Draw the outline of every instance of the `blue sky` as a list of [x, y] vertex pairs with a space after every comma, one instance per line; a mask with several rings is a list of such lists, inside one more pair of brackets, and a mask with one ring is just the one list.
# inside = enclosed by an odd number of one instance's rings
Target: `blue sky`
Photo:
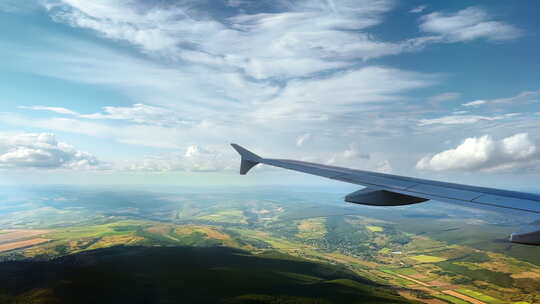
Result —
[[236, 0], [210, 1], [159, 1], [5, 0], [0, 5], [0, 55], [3, 59], [0, 68], [0, 183], [171, 183], [176, 184], [311, 183], [319, 180], [262, 167], [249, 179], [236, 176], [238, 158], [228, 144], [235, 141], [263, 155], [298, 159], [391, 173], [512, 188], [535, 188], [540, 166], [540, 77], [539, 3], [535, 1], [363, 1], [341, 0], [258, 1]]

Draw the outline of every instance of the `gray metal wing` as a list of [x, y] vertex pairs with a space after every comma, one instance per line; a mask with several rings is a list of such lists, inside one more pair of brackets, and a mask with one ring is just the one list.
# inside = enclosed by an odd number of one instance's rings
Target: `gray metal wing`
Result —
[[[344, 198], [348, 202], [367, 205], [386, 206], [404, 205], [424, 202], [428, 200], [434, 200], [451, 203], [455, 203], [472, 207], [490, 207], [510, 209], [540, 214], [540, 195], [527, 193], [480, 187], [422, 179], [331, 166], [295, 160], [263, 158], [236, 144], [231, 145], [241, 156], [241, 165], [240, 174], [246, 174], [251, 168], [260, 163], [315, 175], [359, 185], [366, 186], [367, 188], [351, 193]], [[515, 233], [510, 236], [510, 241], [517, 243], [540, 245], [540, 230], [524, 233]]]

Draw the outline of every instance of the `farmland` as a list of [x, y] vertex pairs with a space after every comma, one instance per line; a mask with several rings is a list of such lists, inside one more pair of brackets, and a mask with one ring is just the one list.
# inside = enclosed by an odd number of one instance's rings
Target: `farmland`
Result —
[[[109, 204], [99, 206], [87, 213], [74, 208], [79, 216], [87, 214], [78, 224], [62, 221], [59, 213], [52, 225], [43, 225], [39, 209], [34, 216], [15, 214], [3, 225], [1, 245], [13, 244], [14, 249], [0, 253], [2, 260], [39, 259], [53, 259], [89, 251], [120, 246], [172, 247], [189, 246], [201, 248], [218, 247], [234, 248], [259, 256], [278, 253], [286, 254], [290, 258], [299, 259], [342, 267], [361, 277], [398, 288], [401, 295], [415, 301], [427, 303], [535, 303], [540, 301], [540, 271], [537, 247], [525, 251], [522, 246], [499, 243], [496, 238], [514, 228], [475, 222], [471, 225], [467, 219], [453, 217], [452, 210], [445, 210], [445, 217], [415, 209], [398, 212], [360, 209], [324, 202], [330, 198], [320, 197], [314, 199], [295, 192], [294, 197], [263, 192], [252, 194], [203, 194], [159, 194], [160, 199], [144, 193], [139, 199], [130, 198], [123, 202], [120, 194], [116, 194], [118, 211]], [[17, 248], [15, 241], [44, 240]], [[151, 207], [142, 201], [153, 202]], [[47, 215], [54, 211], [47, 207]], [[299, 280], [308, 278], [296, 275]], [[63, 211], [68, 220], [69, 212]], [[488, 244], [483, 248], [477, 244]], [[268, 201], [265, 196], [274, 197]]]

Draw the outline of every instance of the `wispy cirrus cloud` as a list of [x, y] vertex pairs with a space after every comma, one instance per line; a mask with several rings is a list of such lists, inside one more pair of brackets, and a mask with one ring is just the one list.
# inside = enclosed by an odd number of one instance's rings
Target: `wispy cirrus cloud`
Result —
[[158, 54], [173, 59], [225, 69], [239, 70], [256, 79], [301, 76], [327, 70], [345, 67], [350, 60], [373, 58], [403, 52], [403, 47], [399, 44], [379, 41], [361, 31], [382, 22], [382, 14], [393, 8], [392, 1], [383, 0], [371, 1], [332, 1], [325, 3], [317, 1], [295, 1], [282, 6], [281, 12], [246, 14], [241, 11], [219, 18], [210, 15], [202, 8], [198, 9], [188, 1], [172, 5], [153, 5], [139, 1], [119, 2], [97, 1], [87, 2], [71, 0], [45, 2], [55, 21], [68, 23], [73, 26], [91, 29], [111, 39], [127, 41], [149, 54]]
[[471, 7], [452, 13], [434, 12], [421, 17], [420, 29], [424, 32], [439, 35], [442, 41], [451, 42], [471, 41], [477, 39], [486, 39], [492, 41], [500, 41], [516, 39], [521, 36], [521, 32], [517, 27], [501, 21], [495, 21], [484, 9], [477, 7]]
[[462, 104], [462, 106], [469, 107], [477, 107], [486, 103], [486, 101], [484, 100], [476, 100], [474, 101], [473, 101]]
[[420, 13], [424, 11], [427, 7], [427, 5], [420, 5], [418, 6], [413, 8], [409, 10], [409, 13]]
[[429, 97], [428, 99], [429, 101], [434, 103], [438, 103], [455, 100], [459, 98], [461, 95], [460, 93], [456, 92], [447, 92], [439, 94]]
[[520, 115], [517, 113], [510, 113], [501, 115], [493, 116], [471, 115], [450, 115], [436, 118], [428, 119], [422, 119], [418, 121], [419, 126], [424, 126], [436, 124], [448, 125], [473, 124], [482, 121], [490, 121], [501, 120], [511, 118]]
[[72, 115], [78, 115], [78, 113], [68, 109], [61, 107], [53, 107], [36, 105], [34, 106], [19, 106], [18, 108], [22, 109], [26, 109], [44, 111], [48, 111], [57, 113], [61, 114]]

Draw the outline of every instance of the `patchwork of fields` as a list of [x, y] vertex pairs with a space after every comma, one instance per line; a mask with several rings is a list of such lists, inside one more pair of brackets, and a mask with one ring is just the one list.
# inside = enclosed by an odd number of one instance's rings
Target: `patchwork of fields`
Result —
[[[281, 252], [288, 256], [324, 264], [339, 265], [360, 276], [381, 284], [394, 286], [400, 295], [411, 300], [426, 303], [509, 303], [530, 304], [540, 302], [540, 252], [535, 248], [524, 250], [522, 246], [500, 243], [493, 237], [505, 234], [511, 228], [478, 223], [471, 224], [450, 214], [441, 220], [432, 215], [428, 220], [417, 220], [427, 215], [414, 213], [405, 215], [373, 209], [367, 215], [365, 210], [301, 201], [289, 204], [274, 200], [257, 200], [250, 198], [220, 201], [216, 198], [197, 199], [187, 196], [164, 199], [161, 205], [155, 204], [154, 209], [146, 210], [147, 204], [139, 203], [129, 208], [123, 205], [119, 211], [97, 212], [81, 224], [58, 224], [62, 218], [59, 214], [54, 225], [31, 225], [33, 218], [17, 220], [25, 229], [12, 225], [2, 225], [8, 229], [0, 230], [0, 259], [15, 260], [33, 258], [44, 260], [118, 245], [156, 247], [192, 246], [197, 247], [227, 247], [240, 249], [262, 257], [272, 252]], [[50, 215], [53, 210], [49, 207], [46, 214]]]

